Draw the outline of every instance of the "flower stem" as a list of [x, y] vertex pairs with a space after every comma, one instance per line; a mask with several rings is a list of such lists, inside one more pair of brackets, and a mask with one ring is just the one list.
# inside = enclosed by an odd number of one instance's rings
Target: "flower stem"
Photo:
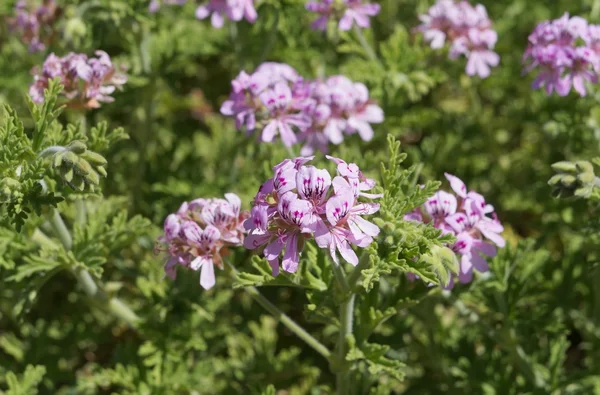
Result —
[[[331, 353], [326, 347], [299, 325], [262, 295], [255, 286], [243, 287], [260, 305], [277, 319], [285, 326], [317, 352], [327, 359], [331, 357]], [[237, 270], [231, 263], [227, 262], [228, 265], [236, 276], [239, 272]]]
[[368, 253], [363, 253], [360, 259], [358, 264], [349, 275], [347, 280], [349, 288], [353, 291], [362, 274], [362, 270], [366, 269], [370, 261]]
[[[116, 297], [112, 297], [98, 286], [88, 271], [82, 268], [72, 268], [71, 271], [86, 294], [99, 306], [116, 317], [124, 321], [134, 328], [139, 324], [140, 319], [126, 304]], [[50, 224], [54, 232], [59, 239], [66, 250], [72, 249], [72, 238], [67, 228], [58, 211], [53, 208], [50, 217]]]
[[354, 25], [354, 30], [357, 37], [361, 45], [365, 51], [369, 59], [378, 64], [379, 67], [383, 69], [383, 66], [380, 61], [375, 52], [368, 42], [361, 29], [356, 25]]
[[340, 327], [338, 341], [336, 349], [337, 366], [336, 379], [336, 386], [337, 394], [342, 395], [346, 395], [350, 393], [350, 389], [349, 370], [350, 366], [346, 361], [346, 356], [348, 352], [347, 341], [347, 336], [353, 332], [353, 317], [355, 294], [348, 282], [342, 267], [334, 264], [333, 267], [335, 277], [344, 293], [345, 299], [340, 306], [339, 315], [339, 323]]

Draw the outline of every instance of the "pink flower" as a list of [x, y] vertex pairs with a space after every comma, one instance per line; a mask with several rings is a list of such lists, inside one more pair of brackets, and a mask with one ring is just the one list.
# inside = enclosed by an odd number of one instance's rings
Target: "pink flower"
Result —
[[355, 83], [343, 76], [333, 76], [324, 81], [303, 80], [294, 69], [285, 64], [267, 62], [262, 64], [250, 75], [242, 71], [232, 82], [232, 92], [221, 108], [221, 113], [234, 118], [238, 129], [245, 128], [249, 135], [257, 128], [261, 128], [260, 141], [272, 143], [278, 135], [285, 146], [289, 146], [303, 141], [302, 155], [310, 155], [316, 149], [327, 153], [329, 143], [338, 144], [343, 142], [345, 134], [358, 134], [363, 140], [369, 141], [373, 136], [372, 124], [383, 122], [383, 110], [370, 99], [367, 87], [360, 83]]
[[241, 201], [237, 195], [230, 193], [225, 195], [226, 199], [197, 199], [189, 203], [184, 202], [176, 213], [170, 215], [166, 218], [164, 226], [164, 235], [158, 239], [157, 250], [164, 250], [168, 252], [170, 257], [165, 266], [165, 272], [171, 279], [176, 279], [176, 266], [180, 265], [195, 271], [200, 271], [200, 284], [205, 290], [213, 287], [215, 283], [214, 266], [222, 268], [222, 256], [228, 247], [237, 246], [243, 244], [244, 234], [243, 222], [248, 218], [248, 214], [240, 212]]
[[551, 21], [544, 21], [536, 27], [529, 37], [529, 44], [524, 54], [525, 72], [529, 72], [538, 68], [539, 73], [532, 83], [534, 90], [544, 87], [548, 95], [556, 92], [561, 96], [567, 96], [572, 87], [581, 96], [585, 96], [587, 92], [585, 85], [586, 81], [595, 84], [599, 81], [597, 75], [600, 65], [600, 48], [598, 44], [600, 36], [600, 27], [596, 25], [589, 25], [585, 19], [578, 17], [570, 17], [566, 12], [561, 18]]
[[356, 254], [349, 245], [352, 244], [362, 247], [368, 246], [379, 233], [379, 227], [361, 217], [364, 215], [369, 215], [379, 211], [379, 204], [373, 203], [358, 203], [352, 190], [348, 188], [339, 191], [327, 201], [326, 208], [326, 216], [330, 226], [329, 230], [329, 234], [320, 235], [316, 240], [319, 246], [323, 248], [328, 247], [332, 258], [337, 265], [339, 262], [336, 253], [336, 249], [345, 260], [355, 266], [358, 264], [358, 258]]
[[251, 23], [255, 22], [257, 18], [257, 14], [252, 0], [210, 0], [207, 4], [199, 6], [196, 10], [196, 18], [201, 20], [211, 16], [211, 24], [216, 28], [221, 28], [224, 23], [224, 17], [236, 22], [245, 19]]
[[9, 20], [9, 27], [11, 31], [20, 34], [22, 42], [29, 45], [29, 52], [45, 51], [47, 45], [51, 42], [54, 37], [55, 33], [54, 25], [60, 13], [60, 10], [55, 0], [43, 0], [38, 7], [30, 6], [26, 0], [19, 0], [15, 5], [15, 17]]
[[376, 16], [380, 11], [380, 4], [366, 3], [362, 0], [345, 0], [341, 1], [329, 0], [318, 0], [316, 1], [311, 1], [306, 4], [306, 9], [311, 12], [314, 12], [320, 15], [312, 24], [311, 27], [316, 30], [326, 31], [328, 20], [338, 20], [338, 26], [340, 30], [345, 31], [350, 30], [354, 24], [362, 28], [366, 28], [370, 27], [370, 17]]
[[274, 276], [279, 273], [279, 256], [283, 253], [282, 268], [290, 273], [297, 270], [302, 249], [307, 240], [314, 238], [319, 247], [329, 249], [334, 262], [338, 263], [336, 251], [352, 264], [358, 264], [358, 258], [350, 246], [367, 247], [379, 232], [378, 227], [364, 219], [362, 215], [374, 214], [380, 206], [374, 203], [361, 203], [357, 200], [362, 182], [364, 188], [373, 189], [374, 181], [365, 178], [355, 164], [348, 164], [340, 159], [334, 158], [341, 170], [333, 181], [327, 170], [305, 165], [311, 158], [300, 157], [293, 160], [287, 159], [274, 167], [274, 177], [263, 184], [255, 197], [251, 216], [243, 225], [249, 232], [244, 244], [247, 249], [261, 249], [263, 254], [272, 267]]
[[493, 50], [497, 40], [497, 33], [491, 29], [492, 24], [488, 17], [485, 7], [479, 4], [474, 7], [466, 1], [438, 0], [428, 11], [428, 13], [419, 17], [422, 23], [417, 29], [423, 33], [425, 41], [430, 43], [432, 49], [441, 49], [448, 40], [450, 44], [449, 58], [454, 59], [464, 55], [468, 58], [466, 72], [469, 76], [477, 75], [481, 78], [487, 78], [490, 74], [490, 68], [498, 66], [500, 58]]
[[[473, 269], [483, 273], [489, 270], [485, 257], [494, 257], [497, 253], [496, 246], [501, 248], [505, 246], [505, 241], [501, 234], [505, 230], [495, 215], [493, 206], [487, 204], [483, 196], [474, 191], [468, 191], [464, 182], [457, 177], [447, 173], [445, 175], [455, 195], [444, 191], [439, 191], [427, 201], [424, 205], [405, 215], [404, 220], [427, 223], [441, 230], [443, 234], [449, 233], [455, 235], [457, 240], [453, 245], [449, 246], [460, 258], [460, 265], [458, 279], [462, 284], [472, 281]], [[451, 289], [455, 283], [451, 280], [451, 285], [447, 285], [445, 289]]]
[[125, 75], [117, 71], [107, 53], [103, 51], [96, 51], [97, 58], [89, 58], [83, 54], [70, 53], [61, 58], [51, 53], [42, 66], [42, 70], [34, 69], [34, 83], [30, 86], [29, 93], [34, 102], [43, 102], [44, 98], [43, 94], [51, 79], [59, 78], [64, 88], [63, 95], [67, 98], [69, 107], [99, 108], [103, 102], [113, 102], [112, 93], [123, 86], [128, 79]]

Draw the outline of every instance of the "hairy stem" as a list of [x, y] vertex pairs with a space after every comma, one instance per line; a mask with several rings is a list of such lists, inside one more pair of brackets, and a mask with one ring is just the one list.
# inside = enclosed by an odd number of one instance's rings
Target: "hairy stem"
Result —
[[[256, 287], [250, 286], [244, 288], [254, 299], [257, 302], [291, 331], [317, 352], [327, 359], [331, 358], [331, 352], [326, 347], [299, 325], [262, 295]], [[239, 273], [235, 267], [231, 263], [227, 262], [232, 271], [236, 276]]]
[[383, 69], [383, 65], [381, 63], [374, 50], [370, 45], [367, 40], [362, 31], [357, 25], [354, 25], [354, 30], [357, 37], [361, 45], [365, 51], [369, 59], [378, 64], [379, 67]]
[[333, 266], [336, 279], [345, 296], [344, 300], [340, 306], [339, 313], [339, 323], [340, 327], [339, 332], [338, 341], [336, 349], [337, 369], [336, 376], [336, 386], [337, 394], [342, 395], [346, 395], [350, 393], [350, 379], [349, 372], [350, 366], [346, 361], [346, 356], [348, 352], [347, 341], [347, 336], [353, 332], [353, 317], [355, 294], [347, 279], [342, 266], [333, 264]]
[[348, 277], [347, 281], [349, 286], [351, 290], [354, 290], [362, 274], [362, 270], [367, 268], [370, 261], [369, 255], [365, 251], [361, 256], [358, 264], [353, 270]]
[[[116, 317], [124, 321], [132, 327], [136, 327], [140, 323], [140, 318], [123, 302], [119, 299], [109, 295], [100, 287], [96, 283], [88, 271], [82, 268], [73, 268], [71, 271], [86, 294], [99, 306]], [[61, 242], [65, 249], [69, 250], [72, 246], [72, 238], [58, 210], [52, 209], [50, 217], [50, 223], [54, 232]]]

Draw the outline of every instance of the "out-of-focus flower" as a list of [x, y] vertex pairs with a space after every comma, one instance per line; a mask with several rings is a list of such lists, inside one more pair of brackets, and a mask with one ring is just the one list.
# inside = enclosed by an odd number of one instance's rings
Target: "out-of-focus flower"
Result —
[[525, 72], [540, 70], [532, 85], [535, 90], [544, 87], [548, 96], [555, 92], [562, 96], [566, 96], [572, 88], [581, 96], [587, 95], [585, 82], [597, 83], [600, 64], [600, 48], [598, 44], [600, 40], [600, 25], [588, 25], [586, 20], [580, 17], [570, 17], [566, 12], [560, 19], [539, 23], [529, 37], [529, 44], [524, 54]]
[[29, 94], [34, 102], [44, 102], [44, 90], [48, 87], [50, 79], [59, 78], [64, 88], [63, 94], [68, 101], [68, 105], [72, 107], [99, 108], [102, 102], [111, 102], [115, 100], [111, 95], [127, 81], [127, 77], [116, 69], [107, 53], [103, 51], [96, 51], [97, 57], [88, 58], [85, 54], [70, 53], [62, 58], [52, 53], [46, 59], [41, 69], [34, 69], [34, 81], [29, 90]]
[[[221, 28], [224, 24], [225, 18], [237, 22], [245, 19], [249, 22], [254, 23], [257, 18], [257, 13], [254, 6], [254, 0], [208, 0], [208, 2], [197, 7], [195, 13], [196, 18], [202, 20], [210, 16], [212, 26], [216, 28]], [[184, 5], [188, 0], [152, 0], [149, 5], [149, 11], [153, 13], [157, 12], [162, 5]]]
[[[487, 204], [483, 196], [474, 191], [468, 191], [464, 182], [457, 177], [446, 173], [446, 177], [449, 182], [454, 194], [443, 191], [439, 191], [422, 206], [405, 216], [405, 220], [427, 223], [441, 230], [443, 234], [451, 233], [456, 237], [456, 242], [449, 247], [460, 257], [460, 266], [457, 278], [462, 284], [472, 281], [473, 269], [483, 273], [489, 270], [485, 257], [494, 257], [497, 253], [496, 247], [505, 247], [505, 240], [501, 235], [503, 227], [495, 215], [493, 206]], [[449, 289], [454, 286], [454, 279], [444, 288]], [[414, 274], [408, 279], [415, 279]]]
[[442, 48], [448, 41], [450, 45], [449, 56], [453, 60], [463, 55], [468, 59], [466, 69], [466, 73], [471, 76], [477, 75], [481, 78], [487, 78], [490, 74], [490, 68], [499, 65], [499, 55], [493, 51], [497, 40], [497, 34], [492, 28], [492, 24], [483, 5], [479, 4], [474, 7], [466, 1], [439, 0], [424, 14], [419, 17], [422, 23], [417, 29], [423, 33], [425, 40], [430, 43], [432, 49]]
[[54, 0], [43, 0], [37, 6], [34, 1], [19, 0], [15, 6], [15, 16], [9, 22], [10, 29], [15, 33], [20, 34], [22, 42], [28, 44], [30, 52], [43, 51], [53, 38], [54, 34], [54, 25], [58, 16], [60, 15], [60, 9]]
[[328, 21], [331, 20], [337, 21], [339, 29], [343, 31], [350, 30], [354, 24], [361, 28], [366, 28], [370, 27], [370, 17], [376, 16], [380, 11], [380, 5], [375, 3], [368, 3], [363, 0], [344, 0], [340, 1], [332, 0], [317, 0], [306, 3], [306, 10], [319, 14], [319, 17], [312, 23], [311, 27], [316, 30], [326, 30]]
[[[274, 276], [279, 273], [279, 256], [283, 253], [282, 267], [285, 271], [296, 272], [303, 247], [308, 240], [314, 238], [319, 247], [328, 249], [335, 263], [339, 264], [337, 252], [348, 262], [354, 265], [358, 264], [358, 259], [350, 244], [360, 247], [367, 247], [379, 233], [379, 228], [361, 216], [378, 212], [379, 204], [358, 202], [360, 184], [364, 190], [371, 190], [375, 184], [374, 180], [365, 178], [355, 164], [349, 164], [337, 158], [329, 158], [338, 164], [337, 176], [333, 179], [327, 170], [305, 165], [313, 157], [300, 157], [293, 160], [288, 159], [274, 167], [274, 176], [263, 184], [256, 195], [251, 215], [244, 225], [249, 232], [244, 244], [247, 249], [260, 249], [272, 267]], [[373, 199], [382, 195], [368, 195]]]
[[235, 118], [237, 129], [245, 128], [249, 134], [258, 128], [262, 130], [259, 138], [264, 142], [272, 142], [278, 135], [287, 147], [299, 142], [303, 143], [301, 155], [311, 155], [316, 149], [327, 153], [329, 143], [340, 144], [346, 135], [358, 133], [363, 140], [368, 141], [373, 137], [372, 123], [382, 123], [384, 116], [382, 109], [370, 99], [368, 90], [364, 84], [354, 82], [343, 76], [333, 76], [323, 81], [319, 80], [312, 81], [302, 79], [294, 69], [287, 65], [275, 63], [264, 63], [251, 75], [241, 72], [232, 83], [232, 92], [228, 100], [222, 104], [221, 113]]
[[197, 199], [189, 203], [184, 202], [176, 213], [170, 214], [166, 219], [164, 225], [164, 235], [159, 238], [156, 249], [167, 251], [170, 257], [165, 266], [165, 274], [175, 280], [177, 264], [196, 271], [200, 271], [200, 285], [205, 289], [213, 288], [215, 281], [214, 266], [223, 267], [222, 257], [229, 247], [242, 245], [244, 238], [244, 229], [242, 225], [248, 216], [248, 212], [240, 212], [241, 202], [238, 196], [232, 193], [227, 193], [224, 199]]

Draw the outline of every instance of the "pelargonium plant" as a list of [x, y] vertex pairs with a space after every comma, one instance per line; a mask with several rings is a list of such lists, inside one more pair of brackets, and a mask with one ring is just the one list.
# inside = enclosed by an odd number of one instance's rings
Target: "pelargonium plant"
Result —
[[[221, 28], [224, 24], [226, 18], [234, 22], [238, 22], [244, 19], [251, 23], [255, 22], [257, 18], [257, 13], [254, 4], [254, 0], [208, 0], [208, 2], [197, 7], [195, 13], [196, 18], [202, 20], [210, 16], [212, 26], [216, 28]], [[162, 4], [169, 5], [184, 5], [188, 0], [152, 0], [149, 5], [149, 11], [153, 13], [158, 11]]]
[[367, 2], [363, 0], [318, 0], [314, 1], [309, 1], [306, 5], [306, 10], [319, 14], [319, 16], [311, 25], [312, 29], [326, 31], [329, 20], [336, 21], [339, 29], [343, 31], [350, 30], [354, 24], [360, 28], [366, 28], [370, 27], [370, 18], [375, 16], [379, 13], [381, 8], [379, 4]]
[[[485, 257], [495, 257], [497, 253], [496, 247], [505, 247], [505, 241], [501, 234], [504, 228], [496, 216], [493, 205], [487, 204], [482, 195], [474, 191], [468, 191], [464, 182], [454, 175], [446, 173], [446, 177], [449, 182], [454, 194], [441, 190], [427, 200], [424, 204], [405, 216], [406, 220], [414, 221], [429, 224], [442, 231], [442, 234], [453, 234], [456, 238], [456, 242], [449, 247], [459, 256], [460, 265], [458, 277], [454, 275], [446, 288], [451, 289], [456, 278], [462, 283], [468, 283], [472, 281], [474, 269], [482, 274], [490, 269]], [[409, 275], [409, 279], [415, 279], [414, 275]]]
[[60, 9], [54, 0], [42, 0], [40, 5], [32, 1], [20, 0], [15, 4], [15, 15], [9, 22], [10, 29], [19, 35], [22, 41], [29, 46], [29, 52], [43, 51], [52, 39], [54, 34], [54, 26], [56, 19], [60, 13]]
[[492, 28], [492, 23], [488, 16], [486, 9], [483, 5], [478, 4], [474, 7], [466, 0], [459, 1], [449, 0], [439, 0], [424, 14], [419, 17], [422, 23], [416, 30], [423, 32], [425, 41], [430, 43], [432, 49], [441, 49], [448, 41], [450, 45], [449, 56], [452, 60], [463, 56], [467, 57], [466, 73], [471, 76], [477, 75], [481, 78], [487, 78], [491, 72], [490, 68], [499, 65], [500, 56], [493, 50], [497, 41], [497, 34]]
[[598, 72], [600, 68], [600, 25], [591, 25], [584, 19], [580, 17], [571, 17], [566, 12], [562, 17], [555, 20], [540, 22], [528, 38], [529, 44], [523, 56], [524, 72], [530, 72], [534, 70], [540, 71], [532, 84], [533, 89], [545, 88], [546, 93], [550, 95], [554, 92], [561, 96], [566, 96], [572, 88], [581, 96], [585, 96], [587, 92], [585, 82], [598, 83]]
[[287, 159], [274, 167], [274, 175], [261, 186], [255, 198], [250, 218], [246, 221], [245, 226], [249, 233], [244, 244], [248, 249], [260, 249], [272, 268], [274, 276], [279, 273], [279, 256], [283, 254], [282, 268], [288, 272], [296, 272], [299, 262], [299, 257], [305, 243], [313, 237], [319, 247], [328, 249], [334, 262], [339, 265], [338, 252], [345, 261], [357, 266], [359, 258], [350, 246], [367, 247], [379, 233], [379, 228], [361, 216], [376, 213], [380, 204], [358, 201], [359, 196], [374, 199], [382, 196], [364, 192], [374, 188], [375, 181], [364, 176], [356, 164], [348, 164], [339, 158], [327, 157], [337, 164], [337, 174], [333, 179], [327, 170], [306, 165], [313, 157], [300, 157], [293, 160]]
[[68, 106], [76, 108], [99, 108], [103, 102], [111, 102], [115, 99], [111, 96], [116, 89], [120, 89], [127, 80], [126, 75], [115, 68], [107, 52], [102, 51], [96, 51], [97, 57], [89, 57], [84, 54], [70, 53], [63, 57], [59, 57], [52, 53], [46, 59], [41, 69], [34, 68], [34, 81], [29, 90], [29, 94], [34, 102], [39, 103], [44, 101], [44, 90], [48, 88], [50, 80], [58, 78], [64, 87], [63, 94], [67, 101]]
[[358, 134], [365, 141], [371, 140], [374, 132], [370, 124], [383, 122], [384, 112], [370, 99], [367, 87], [361, 83], [355, 83], [344, 76], [334, 76], [323, 80], [305, 80], [289, 65], [269, 62], [261, 64], [252, 75], [242, 71], [232, 82], [232, 92], [228, 100], [222, 104], [221, 113], [235, 118], [237, 129], [245, 128], [248, 134], [260, 129], [260, 140], [264, 142], [272, 142], [278, 135], [285, 146], [290, 147], [297, 143], [303, 143], [301, 155], [310, 155], [316, 150], [326, 153], [330, 144], [341, 144], [344, 140], [344, 135]]
[[238, 196], [232, 193], [227, 193], [224, 200], [213, 198], [209, 199], [199, 198], [188, 203], [184, 202], [176, 213], [170, 214], [166, 219], [164, 225], [164, 234], [157, 244], [157, 250], [166, 250], [170, 256], [165, 266], [165, 274], [175, 280], [177, 267], [181, 266], [196, 271], [200, 271], [200, 285], [205, 289], [211, 289], [215, 284], [215, 276], [214, 267], [223, 268], [222, 256], [226, 254], [228, 248], [242, 245], [244, 240], [244, 230], [242, 225], [248, 214], [241, 211], [241, 202]]

